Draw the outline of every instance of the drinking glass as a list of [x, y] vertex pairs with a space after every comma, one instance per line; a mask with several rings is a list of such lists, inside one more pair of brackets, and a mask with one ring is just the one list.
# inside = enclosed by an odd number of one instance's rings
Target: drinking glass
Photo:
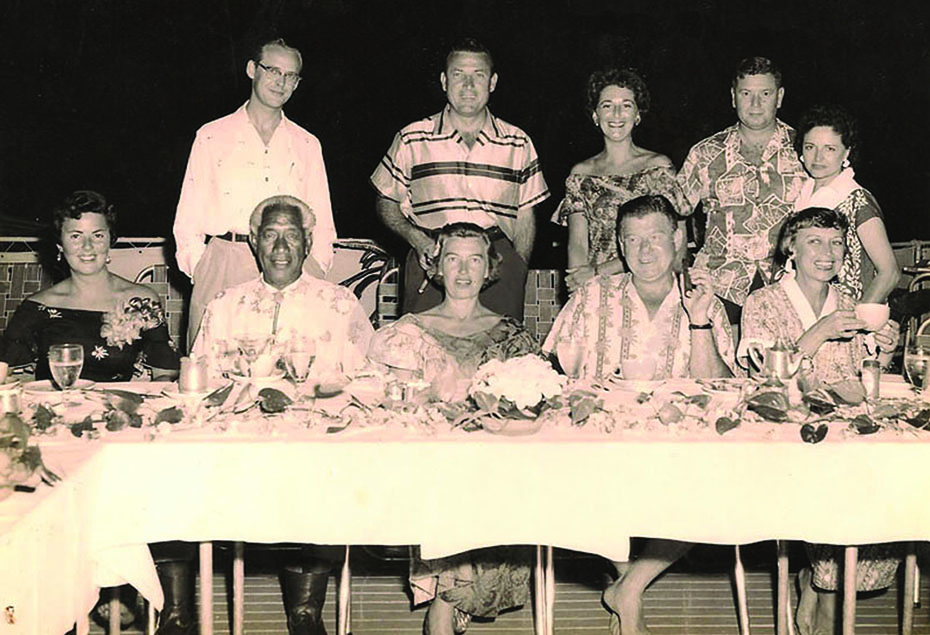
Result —
[[586, 350], [583, 344], [579, 342], [566, 342], [562, 341], [557, 346], [557, 355], [559, 363], [563, 370], [569, 378], [576, 379], [580, 377], [584, 367], [584, 359]]
[[316, 354], [316, 348], [314, 339], [302, 337], [290, 338], [284, 358], [288, 374], [296, 383], [301, 383], [305, 382], [309, 375], [310, 369], [314, 361]]
[[910, 381], [918, 391], [923, 389], [926, 384], [928, 365], [930, 365], [930, 347], [922, 346], [913, 344], [906, 347], [904, 354], [904, 362], [905, 370]]
[[63, 405], [76, 405], [68, 400], [68, 391], [77, 381], [83, 368], [84, 354], [83, 347], [79, 344], [66, 344], [51, 345], [49, 349], [48, 356], [49, 368], [55, 383], [62, 392]]
[[245, 361], [245, 371], [248, 377], [252, 377], [255, 364], [261, 355], [264, 354], [271, 340], [266, 336], [262, 335], [260, 336], [242, 336], [237, 339], [237, 346], [240, 354]]

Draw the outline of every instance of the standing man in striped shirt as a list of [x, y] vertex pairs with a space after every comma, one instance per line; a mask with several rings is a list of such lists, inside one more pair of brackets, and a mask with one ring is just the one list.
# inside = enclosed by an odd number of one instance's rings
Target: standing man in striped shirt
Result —
[[426, 270], [435, 253], [435, 231], [451, 222], [471, 222], [490, 229], [496, 249], [502, 256], [501, 279], [481, 292], [481, 302], [493, 311], [522, 320], [527, 265], [535, 237], [534, 206], [546, 199], [549, 194], [532, 141], [522, 130], [493, 116], [486, 106], [498, 80], [490, 50], [471, 38], [458, 42], [449, 50], [440, 80], [448, 102], [443, 111], [402, 128], [370, 179], [379, 195], [376, 206], [380, 219], [411, 246], [405, 266], [403, 313], [420, 312], [438, 305], [443, 298], [438, 288], [426, 284]]

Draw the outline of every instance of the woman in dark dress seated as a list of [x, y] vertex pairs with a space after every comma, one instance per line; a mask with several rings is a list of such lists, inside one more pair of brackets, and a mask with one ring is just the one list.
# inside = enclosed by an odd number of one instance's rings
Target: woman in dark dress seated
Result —
[[[10, 368], [36, 362], [36, 379], [49, 379], [48, 352], [52, 345], [66, 343], [81, 344], [84, 350], [84, 361], [80, 377], [95, 381], [129, 381], [139, 363], [149, 367], [155, 380], [170, 380], [176, 376], [179, 365], [178, 353], [172, 348], [159, 296], [148, 287], [128, 281], [108, 271], [109, 251], [115, 240], [116, 213], [101, 194], [90, 191], [77, 191], [66, 198], [53, 212], [54, 236], [58, 251], [58, 260], [66, 262], [70, 270], [70, 276], [57, 284], [26, 299], [17, 309], [0, 340], [0, 383], [6, 380]], [[135, 620], [135, 593], [127, 586], [121, 589], [121, 623], [125, 628]], [[102, 599], [94, 612], [95, 619], [105, 624], [108, 611], [107, 603]], [[170, 588], [166, 593], [166, 606], [171, 597]]]
[[18, 307], [0, 341], [0, 381], [5, 381], [9, 368], [36, 362], [36, 379], [49, 379], [48, 350], [53, 344], [72, 343], [81, 344], [84, 349], [84, 363], [80, 377], [95, 381], [129, 381], [139, 362], [152, 369], [153, 379], [171, 379], [176, 375], [179, 364], [178, 355], [171, 345], [167, 326], [158, 295], [148, 287], [128, 281], [108, 271], [109, 251], [115, 240], [116, 213], [101, 194], [90, 191], [77, 191], [69, 196], [54, 211], [54, 237], [57, 244], [59, 261], [64, 260], [70, 269], [70, 276], [57, 284], [28, 298]]
[[[376, 332], [369, 347], [368, 359], [402, 379], [419, 377], [430, 384], [432, 399], [452, 402], [464, 399], [471, 379], [480, 365], [491, 359], [504, 359], [541, 351], [538, 343], [517, 321], [493, 312], [482, 305], [478, 298], [480, 291], [496, 279], [500, 259], [485, 231], [471, 223], [453, 223], [443, 228], [437, 242], [438, 254], [428, 275], [444, 288], [444, 301], [438, 306], [421, 313], [409, 314]], [[529, 593], [529, 574], [528, 555], [513, 547], [494, 547], [434, 560], [415, 560], [411, 565], [410, 583], [415, 605], [431, 601], [423, 631], [431, 635], [450, 635], [464, 632], [471, 617], [495, 617], [500, 611], [527, 603]]]

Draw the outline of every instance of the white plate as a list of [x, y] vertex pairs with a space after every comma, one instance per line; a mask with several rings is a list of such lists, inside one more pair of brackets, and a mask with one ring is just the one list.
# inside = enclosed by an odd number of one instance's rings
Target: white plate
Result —
[[631, 391], [639, 393], [646, 392], [652, 392], [664, 383], [662, 380], [654, 380], [624, 379], [615, 372], [608, 378], [609, 389], [615, 389]]
[[285, 378], [285, 371], [280, 370], [268, 376], [260, 377], [250, 377], [235, 373], [229, 373], [229, 378], [235, 382], [240, 383], [251, 383], [256, 385], [261, 384], [266, 385]]
[[[23, 388], [26, 392], [33, 393], [62, 393], [49, 379], [45, 380], [39, 380], [28, 382], [23, 384]], [[79, 379], [70, 390], [84, 390], [89, 389], [95, 386], [95, 382], [85, 379]]]
[[711, 393], [732, 394], [738, 394], [749, 380], [740, 378], [720, 378], [718, 379], [701, 379], [696, 381], [704, 391]]
[[180, 393], [179, 386], [175, 383], [171, 383], [162, 390], [162, 395], [173, 399], [202, 398], [225, 386], [228, 382], [224, 380], [214, 380], [209, 383], [207, 388], [202, 391]]

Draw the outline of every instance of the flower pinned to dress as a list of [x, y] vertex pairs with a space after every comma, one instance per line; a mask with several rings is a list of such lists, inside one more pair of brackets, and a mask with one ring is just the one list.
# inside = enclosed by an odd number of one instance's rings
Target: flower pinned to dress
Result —
[[105, 347], [99, 345], [96, 346], [91, 354], [95, 359], [100, 360], [104, 359], [104, 358], [108, 357], [108, 352]]
[[115, 346], [121, 349], [124, 345], [129, 344], [140, 337], [141, 331], [155, 328], [164, 322], [164, 314], [160, 303], [155, 299], [134, 297], [120, 303], [111, 311], [104, 315], [100, 335], [105, 338], [109, 346]]

